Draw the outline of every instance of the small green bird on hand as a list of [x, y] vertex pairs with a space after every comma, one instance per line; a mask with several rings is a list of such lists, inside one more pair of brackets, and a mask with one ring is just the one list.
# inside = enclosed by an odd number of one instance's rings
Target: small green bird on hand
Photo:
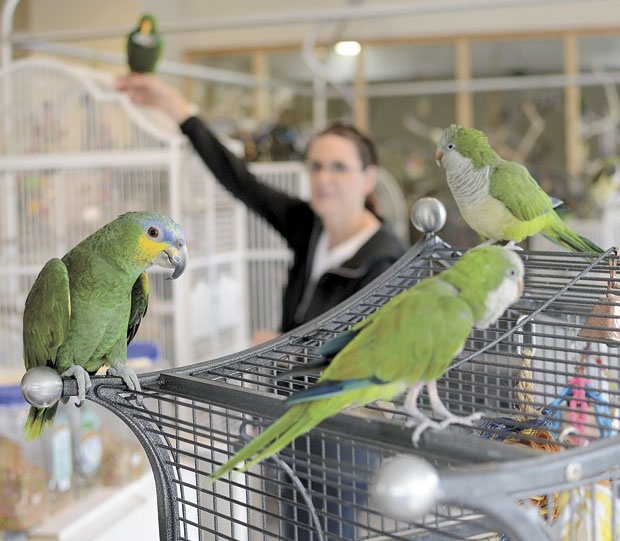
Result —
[[[140, 390], [139, 381], [133, 369], [126, 365], [128, 343], [133, 339], [147, 310], [149, 293], [146, 270], [153, 264], [174, 270], [170, 278], [176, 280], [183, 272], [187, 263], [187, 251], [183, 229], [169, 217], [153, 212], [129, 212], [108, 223], [82, 241], [61, 258], [53, 258], [46, 263], [35, 280], [26, 300], [23, 318], [23, 341], [25, 370], [40, 366], [49, 366], [64, 377], [75, 377], [78, 385], [78, 400], [83, 401], [91, 385], [90, 378], [105, 364], [109, 366], [108, 374], [121, 377], [130, 390]], [[52, 424], [58, 403], [46, 408], [31, 407], [24, 429], [26, 439], [37, 439], [46, 423]]]
[[154, 73], [162, 52], [163, 44], [163, 40], [157, 29], [157, 24], [154, 16], [149, 14], [144, 14], [140, 19], [138, 26], [127, 36], [127, 59], [130, 71], [138, 73]]
[[602, 248], [571, 230], [554, 211], [554, 202], [542, 189], [524, 166], [517, 163], [504, 160], [491, 148], [484, 133], [478, 130], [452, 125], [441, 135], [435, 155], [436, 163], [445, 169], [448, 184], [465, 222], [487, 242], [508, 241], [510, 247], [539, 232], [554, 243], [576, 252], [603, 253]]
[[[454, 357], [460, 352], [473, 327], [484, 329], [494, 323], [510, 305], [519, 299], [523, 291], [524, 269], [521, 259], [514, 251], [498, 246], [485, 246], [470, 250], [452, 267], [435, 276], [423, 280], [410, 289], [399, 294], [349, 331], [324, 344], [317, 352], [325, 357], [326, 368], [314, 386], [293, 395], [286, 401], [293, 406], [280, 418], [210, 476], [213, 482], [239, 465], [239, 471], [245, 471], [253, 464], [274, 454], [327, 418], [346, 408], [365, 405], [378, 399], [390, 400], [408, 390], [404, 408], [417, 426], [413, 434], [413, 443], [417, 443], [423, 431], [429, 428], [439, 429], [455, 423], [470, 425], [479, 418], [478, 414], [462, 417], [451, 414], [439, 398], [435, 381], [445, 373]], [[417, 407], [418, 396], [424, 385], [428, 387], [431, 407], [444, 420], [435, 421], [425, 416]]]

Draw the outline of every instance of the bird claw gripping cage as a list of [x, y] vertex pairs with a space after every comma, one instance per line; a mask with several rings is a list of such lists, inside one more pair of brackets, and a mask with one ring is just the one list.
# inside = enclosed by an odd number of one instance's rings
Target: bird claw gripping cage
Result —
[[[141, 376], [143, 406], [116, 378], [95, 378], [88, 398], [113, 411], [131, 427], [148, 454], [157, 485], [161, 539], [318, 539], [369, 539], [610, 540], [620, 538], [619, 463], [620, 371], [615, 330], [620, 306], [613, 299], [615, 248], [597, 258], [561, 252], [520, 252], [527, 272], [523, 297], [488, 330], [475, 330], [448, 372], [438, 382], [440, 398], [452, 412], [464, 415], [477, 411], [484, 413], [477, 426], [425, 431], [417, 447], [413, 446], [402, 403], [377, 403], [331, 417], [272, 458], [251, 467], [247, 473], [234, 472], [212, 484], [208, 476], [253, 437], [286, 410], [282, 399], [315, 383], [316, 375], [274, 380], [281, 373], [317, 358], [316, 349], [328, 339], [347, 330], [398, 293], [453, 264], [462, 254], [429, 232], [400, 261], [360, 293], [323, 316], [271, 342], [223, 358]], [[76, 394], [75, 382], [64, 380], [64, 395]], [[431, 416], [427, 395], [421, 395], [420, 408]]]

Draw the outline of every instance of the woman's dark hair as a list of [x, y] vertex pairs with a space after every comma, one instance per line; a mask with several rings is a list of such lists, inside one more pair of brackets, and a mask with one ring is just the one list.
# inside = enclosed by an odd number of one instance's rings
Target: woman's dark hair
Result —
[[[341, 122], [335, 122], [315, 136], [314, 139], [326, 135], [336, 135], [352, 141], [357, 149], [362, 164], [362, 168], [365, 169], [371, 165], [378, 166], [378, 156], [375, 144], [369, 137], [363, 134], [356, 128], [353, 125]], [[376, 198], [372, 192], [366, 198], [365, 203], [365, 207], [373, 213], [376, 217], [381, 218], [378, 211]]]
[[367, 136], [363, 134], [356, 128], [352, 125], [340, 122], [335, 122], [316, 136], [315, 139], [324, 135], [336, 135], [347, 139], [353, 142], [357, 149], [364, 169], [370, 165], [378, 165], [378, 156], [374, 142]]

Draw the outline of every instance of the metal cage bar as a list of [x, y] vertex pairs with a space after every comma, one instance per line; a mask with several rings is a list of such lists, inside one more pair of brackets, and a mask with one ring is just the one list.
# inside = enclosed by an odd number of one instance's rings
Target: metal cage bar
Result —
[[[405, 417], [401, 402], [373, 404], [360, 412], [343, 412], [328, 419], [280, 453], [276, 465], [272, 459], [211, 485], [207, 477], [261, 427], [285, 412], [284, 397], [315, 382], [317, 377], [304, 376], [289, 382], [274, 382], [277, 373], [316, 358], [316, 348], [334, 335], [347, 330], [398, 293], [455, 262], [461, 254], [431, 234], [410, 249], [400, 261], [361, 292], [323, 316], [271, 342], [227, 357], [141, 376], [143, 407], [113, 378], [94, 378], [91, 398], [119, 415], [134, 431], [147, 452], [157, 481], [161, 539], [310, 539], [320, 531], [328, 539], [490, 539], [502, 533], [514, 540], [552, 539], [552, 530], [567, 522], [565, 510], [597, 501], [603, 492], [612, 494], [610, 528], [616, 528], [617, 456], [620, 395], [617, 346], [613, 341], [581, 336], [581, 330], [609, 330], [602, 320], [591, 322], [588, 317], [613, 284], [608, 265], [617, 255], [611, 250], [599, 258], [552, 252], [525, 252], [526, 284], [524, 296], [491, 329], [473, 332], [464, 349], [438, 384], [442, 399], [452, 411], [466, 414], [478, 409], [484, 412], [483, 422], [473, 430], [460, 427], [425, 432], [417, 449], [411, 445], [411, 430], [403, 429]], [[377, 508], [368, 492], [374, 473], [385, 460], [399, 454], [421, 456], [438, 470], [443, 494], [432, 511], [406, 522], [388, 517]], [[591, 409], [566, 439], [563, 434], [573, 411], [571, 391]], [[284, 470], [295, 475], [310, 500], [301, 497]], [[551, 442], [555, 453], [544, 453], [535, 446]], [[65, 395], [75, 394], [74, 382], [65, 381]], [[308, 500], [317, 513], [314, 520], [308, 512]], [[424, 394], [419, 407], [429, 410]]]

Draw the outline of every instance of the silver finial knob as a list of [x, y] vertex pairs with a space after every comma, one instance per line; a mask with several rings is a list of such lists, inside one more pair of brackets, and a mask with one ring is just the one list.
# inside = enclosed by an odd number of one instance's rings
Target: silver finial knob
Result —
[[438, 199], [431, 197], [425, 197], [418, 200], [411, 209], [411, 220], [416, 229], [424, 233], [436, 233], [445, 225], [447, 216], [446, 210], [443, 204]]
[[34, 406], [39, 408], [48, 407], [58, 402], [62, 394], [63, 388], [63, 384], [61, 376], [53, 368], [46, 366], [40, 366], [29, 369], [22, 378], [20, 386], [23, 395], [27, 402]]
[[383, 513], [394, 518], [409, 522], [430, 511], [436, 504], [440, 494], [440, 478], [434, 467], [422, 458], [413, 456], [398, 456], [383, 464], [374, 478], [371, 490], [375, 502]]

